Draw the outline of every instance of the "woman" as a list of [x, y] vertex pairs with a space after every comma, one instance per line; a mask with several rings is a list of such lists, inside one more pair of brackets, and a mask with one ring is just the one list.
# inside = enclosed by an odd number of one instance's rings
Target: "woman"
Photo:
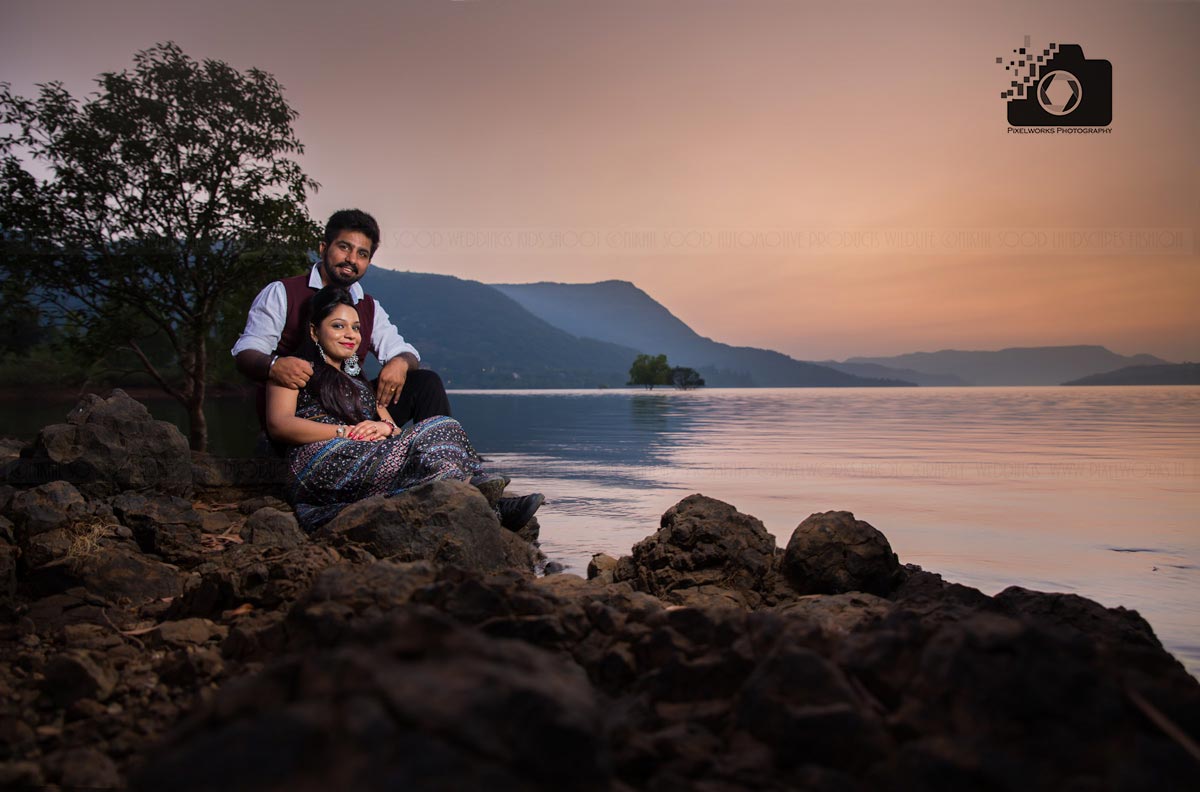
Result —
[[358, 316], [348, 291], [337, 287], [325, 287], [314, 295], [310, 304], [313, 373], [305, 387], [298, 391], [270, 383], [267, 389], [267, 430], [273, 440], [290, 446], [286, 456], [289, 470], [287, 493], [302, 528], [310, 532], [327, 522], [349, 504], [370, 496], [395, 494], [430, 481], [445, 479], [468, 480], [482, 491], [500, 515], [503, 526], [516, 531], [525, 525], [545, 499], [540, 493], [518, 498], [500, 498], [508, 477], [484, 471], [482, 458], [476, 453], [459, 422], [447, 416], [430, 417], [403, 431], [395, 425], [385, 406], [377, 404], [371, 388], [361, 375], [356, 352], [361, 339]]

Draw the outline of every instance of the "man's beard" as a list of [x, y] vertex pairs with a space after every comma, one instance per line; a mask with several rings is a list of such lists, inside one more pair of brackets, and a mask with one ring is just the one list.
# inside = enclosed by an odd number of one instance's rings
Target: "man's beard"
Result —
[[362, 274], [355, 265], [344, 263], [337, 266], [346, 266], [354, 269], [354, 274], [350, 276], [343, 274], [336, 266], [331, 266], [327, 258], [322, 259], [322, 265], [327, 284], [344, 288], [348, 288], [361, 279]]

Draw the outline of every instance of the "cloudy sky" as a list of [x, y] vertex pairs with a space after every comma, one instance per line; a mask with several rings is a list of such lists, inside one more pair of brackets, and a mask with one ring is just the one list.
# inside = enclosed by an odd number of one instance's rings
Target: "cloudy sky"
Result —
[[[309, 203], [318, 219], [346, 205], [375, 213], [386, 237], [375, 265], [497, 282], [632, 280], [702, 334], [726, 342], [775, 348], [803, 359], [1053, 344], [1102, 344], [1121, 353], [1151, 352], [1171, 360], [1199, 360], [1200, 219], [1200, 4], [1192, 2], [864, 3], [667, 0], [421, 0], [417, 2], [226, 2], [5, 0], [0, 29], [0, 79], [29, 96], [35, 83], [58, 79], [81, 96], [99, 72], [130, 67], [133, 52], [172, 39], [194, 58], [215, 58], [276, 74], [296, 110], [306, 169], [323, 187]], [[1081, 44], [1086, 57], [1112, 62], [1111, 134], [1014, 135], [1000, 94], [1010, 78], [997, 62], [1027, 37], [1038, 50], [1051, 42]]]

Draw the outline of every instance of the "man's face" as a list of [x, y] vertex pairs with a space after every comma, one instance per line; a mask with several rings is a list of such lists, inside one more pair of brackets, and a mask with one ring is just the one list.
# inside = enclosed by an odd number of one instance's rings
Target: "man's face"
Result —
[[341, 231], [329, 246], [322, 242], [319, 247], [321, 258], [321, 271], [325, 285], [332, 285], [347, 288], [363, 277], [370, 263], [371, 255], [371, 241], [364, 233], [355, 231]]

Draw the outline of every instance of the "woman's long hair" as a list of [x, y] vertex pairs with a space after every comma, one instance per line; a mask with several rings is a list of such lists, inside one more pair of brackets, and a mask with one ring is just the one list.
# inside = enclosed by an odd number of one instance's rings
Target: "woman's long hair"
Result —
[[[360, 395], [360, 390], [349, 375], [325, 363], [314, 343], [310, 356], [314, 371], [306, 386], [328, 414], [352, 425], [371, 418], [372, 414]], [[310, 324], [315, 331], [339, 304], [354, 308], [353, 299], [346, 289], [334, 286], [325, 286], [310, 299]], [[356, 379], [365, 383], [360, 374]]]

